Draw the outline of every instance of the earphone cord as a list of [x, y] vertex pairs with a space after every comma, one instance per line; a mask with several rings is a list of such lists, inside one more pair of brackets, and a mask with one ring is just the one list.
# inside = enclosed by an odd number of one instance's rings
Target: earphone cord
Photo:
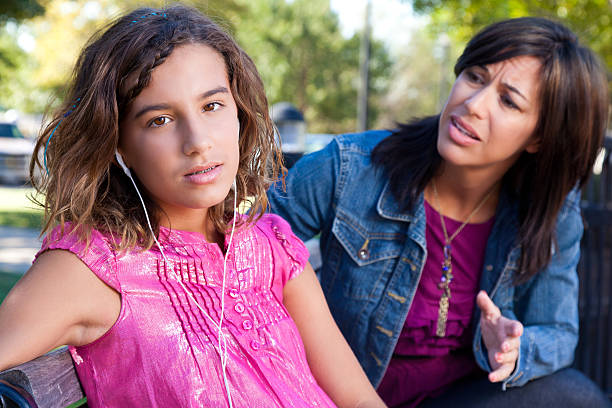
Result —
[[[225, 343], [225, 337], [222, 332], [222, 325], [224, 314], [224, 307], [226, 275], [226, 267], [228, 256], [229, 255], [235, 229], [236, 217], [237, 191], [238, 190], [235, 181], [233, 186], [234, 194], [233, 215], [232, 228], [224, 259], [222, 281], [221, 311], [218, 329], [218, 340], [219, 350], [221, 347], [221, 341], [222, 335]], [[232, 404], [230, 396], [229, 385], [226, 372], [227, 355], [227, 345], [225, 344], [225, 352], [223, 357], [221, 357], [222, 371], [230, 408], [232, 407]]]
[[[234, 214], [231, 234], [224, 259], [221, 299], [221, 316], [218, 324], [214, 320], [199, 304], [190, 291], [187, 290], [178, 274], [174, 271], [153, 231], [144, 201], [134, 180], [129, 172], [125, 171], [134, 186], [143, 208], [148, 226], [152, 234], [154, 240], [159, 249], [166, 264], [171, 267], [172, 271], [176, 276], [177, 281], [184, 291], [201, 311], [212, 323], [218, 330], [218, 347], [217, 351], [220, 357], [224, 382], [225, 387], [230, 408], [234, 407], [233, 406], [229, 389], [229, 385], [226, 373], [227, 351], [227, 341], [226, 336], [222, 331], [222, 325], [224, 308], [225, 288], [225, 280], [226, 264], [232, 241], [235, 227], [236, 211], [236, 197], [237, 199], [236, 187], [234, 187]], [[223, 347], [223, 353], [220, 352]], [[223, 338], [223, 346], [221, 343]]]

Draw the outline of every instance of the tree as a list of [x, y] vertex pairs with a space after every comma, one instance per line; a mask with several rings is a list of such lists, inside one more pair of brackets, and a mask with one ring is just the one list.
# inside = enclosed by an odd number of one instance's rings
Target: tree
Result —
[[[0, 94], [0, 105], [15, 107], [25, 112], [40, 112], [45, 110], [49, 102], [58, 103], [62, 98], [73, 66], [80, 50], [91, 35], [118, 15], [143, 5], [141, 0], [51, 0], [45, 2], [44, 14], [21, 23], [20, 27], [29, 31], [36, 39], [35, 48], [28, 54], [16, 45], [18, 35], [16, 30], [3, 30], [0, 26]], [[206, 3], [206, 11], [220, 20], [226, 21], [242, 8], [233, 0], [211, 0]], [[146, 5], [153, 7], [162, 7], [168, 3], [162, 0], [149, 0]], [[201, 5], [202, 1], [186, 0], [184, 4]], [[21, 0], [21, 3], [34, 3], [33, 0]], [[9, 28], [18, 23], [13, 22]], [[2, 58], [4, 52], [7, 58]], [[11, 0], [14, 4], [19, 1]]]
[[608, 69], [612, 71], [612, 1], [608, 0], [501, 0], [494, 2], [486, 0], [413, 0], [414, 10], [420, 13], [429, 14], [432, 19], [432, 28], [435, 33], [447, 32], [454, 42], [462, 47], [469, 38], [479, 29], [495, 21], [506, 18], [525, 16], [535, 16], [551, 18], [563, 23], [575, 32], [583, 43], [589, 46], [601, 57]]
[[44, 10], [43, 6], [37, 0], [3, 0], [0, 4], [0, 107], [11, 107], [16, 106], [16, 96], [23, 81], [23, 73], [28, 65], [28, 61], [27, 54], [17, 45], [18, 27], [18, 22], [42, 14]]
[[444, 43], [425, 30], [412, 32], [410, 47], [406, 47], [393, 66], [390, 76], [390, 81], [393, 85], [381, 99], [380, 104], [381, 113], [378, 118], [377, 128], [393, 128], [398, 122], [403, 123], [440, 112], [442, 105], [448, 96], [449, 84], [452, 80], [452, 68], [449, 62], [451, 58], [446, 52], [451, 52]]
[[[327, 132], [336, 133], [354, 130], [356, 122], [359, 57], [359, 34], [347, 40], [341, 35], [337, 16], [331, 11], [328, 0], [251, 0], [243, 3], [249, 7], [249, 13], [234, 23], [237, 39], [254, 60], [263, 78], [270, 102], [288, 101], [293, 103], [304, 113], [310, 132]], [[378, 112], [378, 98], [386, 90], [387, 78], [391, 64], [388, 54], [380, 42], [374, 42], [372, 50], [371, 71], [372, 84], [371, 88], [369, 124], [374, 124]]]
[[4, 21], [7, 19], [21, 20], [31, 18], [41, 14], [44, 12], [44, 8], [38, 0], [3, 0], [0, 4], [0, 21]]

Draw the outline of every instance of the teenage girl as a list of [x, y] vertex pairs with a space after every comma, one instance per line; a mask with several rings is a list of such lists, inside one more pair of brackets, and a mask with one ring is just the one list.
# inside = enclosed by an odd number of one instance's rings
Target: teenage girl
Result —
[[[35, 149], [32, 167], [43, 166], [43, 178], [34, 185], [44, 196], [46, 239], [30, 270], [18, 282], [0, 307], [0, 371], [29, 360], [67, 343], [90, 406], [273, 407], [383, 406], [332, 319], [303, 244], [279, 216], [265, 215], [267, 183], [278, 175], [279, 155], [262, 83], [253, 63], [228, 34], [194, 9], [177, 6], [163, 10], [139, 9], [117, 20], [88, 44], [79, 57], [67, 101], [42, 132]], [[236, 206], [249, 197], [252, 210], [248, 217], [236, 214]]]

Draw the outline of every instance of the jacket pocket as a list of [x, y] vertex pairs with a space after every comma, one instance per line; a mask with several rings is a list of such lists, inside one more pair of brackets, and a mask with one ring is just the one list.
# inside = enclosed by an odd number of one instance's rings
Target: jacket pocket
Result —
[[384, 289], [386, 279], [390, 276], [402, 251], [405, 234], [391, 228], [384, 229], [386, 223], [377, 223], [371, 228], [367, 228], [350, 214], [338, 210], [337, 215], [333, 223], [332, 232], [342, 250], [342, 254], [336, 259], [336, 264], [332, 266], [335, 270], [336, 277], [335, 284], [343, 286], [343, 295], [354, 299], [377, 298]]

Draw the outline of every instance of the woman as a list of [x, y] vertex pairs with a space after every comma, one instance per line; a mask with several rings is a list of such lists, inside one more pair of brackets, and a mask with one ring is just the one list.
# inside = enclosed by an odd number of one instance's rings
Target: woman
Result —
[[[441, 114], [412, 122], [393, 132], [381, 131], [339, 136], [325, 149], [304, 158], [288, 173], [286, 194], [278, 187], [270, 196], [272, 209], [289, 221], [299, 238], [308, 239], [319, 232], [323, 262], [319, 277], [334, 316], [373, 384], [389, 406], [413, 406], [425, 400], [429, 404], [516, 405], [543, 395], [542, 403], [606, 404], [603, 394], [578, 371], [568, 370], [509, 393], [498, 393], [499, 388], [519, 387], [571, 364], [578, 336], [578, 283], [576, 271], [582, 227], [578, 188], [586, 182], [602, 141], [608, 109], [607, 80], [593, 52], [579, 45], [574, 35], [560, 24], [542, 18], [519, 18], [496, 23], [479, 32], [469, 43], [455, 66], [457, 79]], [[492, 389], [480, 371], [488, 371], [488, 381], [503, 384]], [[555, 386], [554, 394], [540, 389]]]

